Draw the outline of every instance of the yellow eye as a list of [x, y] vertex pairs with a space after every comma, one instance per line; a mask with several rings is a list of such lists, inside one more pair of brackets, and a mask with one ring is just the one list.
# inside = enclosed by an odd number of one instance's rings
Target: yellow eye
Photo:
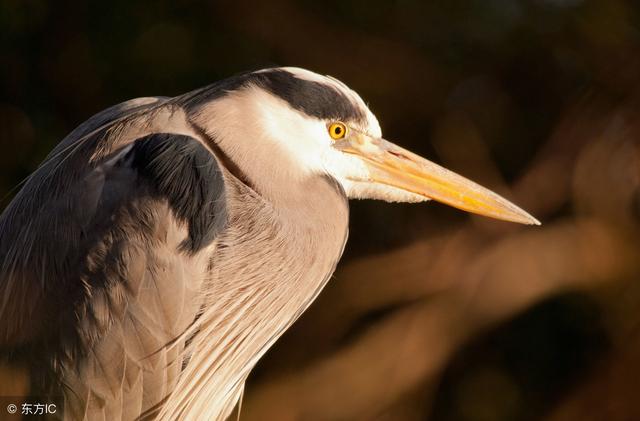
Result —
[[348, 129], [346, 125], [344, 123], [340, 122], [334, 122], [328, 127], [329, 135], [330, 135], [332, 139], [336, 140], [344, 138], [346, 136]]

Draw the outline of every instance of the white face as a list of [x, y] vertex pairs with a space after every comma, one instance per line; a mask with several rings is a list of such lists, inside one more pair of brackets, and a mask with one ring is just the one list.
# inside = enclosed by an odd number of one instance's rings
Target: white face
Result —
[[235, 90], [203, 107], [196, 118], [202, 119], [219, 145], [234, 162], [241, 163], [256, 174], [254, 181], [263, 192], [282, 187], [280, 183], [291, 183], [295, 178], [328, 174], [340, 183], [349, 198], [374, 199], [396, 202], [418, 202], [433, 199], [464, 210], [500, 219], [524, 223], [538, 223], [535, 219], [519, 208], [492, 192], [423, 158], [382, 139], [378, 121], [358, 95], [339, 81], [298, 68], [282, 68], [297, 78], [327, 85], [347, 98], [350, 105], [361, 116], [355, 121], [318, 118], [295, 108], [288, 102], [262, 87], [251, 85]]
[[419, 202], [429, 200], [428, 198], [411, 192], [373, 181], [369, 169], [362, 159], [352, 154], [345, 153], [335, 148], [336, 142], [340, 140], [332, 137], [330, 130], [333, 124], [344, 124], [346, 128], [344, 140], [358, 134], [363, 134], [372, 138], [381, 138], [381, 129], [377, 119], [358, 94], [336, 79], [324, 76], [300, 68], [282, 68], [302, 79], [314, 81], [331, 86], [352, 100], [366, 117], [365, 122], [343, 121], [332, 119], [320, 119], [312, 117], [290, 107], [285, 101], [257, 88], [249, 88], [246, 100], [250, 97], [255, 105], [251, 112], [258, 117], [263, 133], [274, 134], [271, 139], [285, 150], [304, 172], [313, 173], [325, 173], [336, 179], [341, 185], [350, 199], [374, 199], [395, 202]]

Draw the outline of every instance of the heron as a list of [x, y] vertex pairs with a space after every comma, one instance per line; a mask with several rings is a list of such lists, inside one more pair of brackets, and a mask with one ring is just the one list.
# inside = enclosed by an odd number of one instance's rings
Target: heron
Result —
[[95, 114], [62, 140], [25, 182], [0, 217], [0, 366], [21, 370], [28, 380], [27, 394], [60, 403], [58, 415], [71, 420], [189, 420], [225, 420], [239, 403], [250, 371], [273, 344], [311, 304], [330, 279], [343, 252], [348, 234], [348, 199], [373, 199], [391, 202], [423, 202], [431, 199], [469, 212], [523, 224], [540, 224], [534, 217], [492, 191], [384, 139], [378, 121], [358, 94], [337, 79], [299, 68], [283, 67], [246, 72], [176, 97], [147, 97], [130, 100]]

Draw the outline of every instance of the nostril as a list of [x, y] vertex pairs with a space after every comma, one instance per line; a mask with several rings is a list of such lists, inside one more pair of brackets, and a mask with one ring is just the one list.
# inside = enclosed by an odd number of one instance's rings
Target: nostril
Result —
[[387, 151], [392, 155], [398, 158], [403, 159], [408, 159], [410, 158], [401, 152], [391, 150]]

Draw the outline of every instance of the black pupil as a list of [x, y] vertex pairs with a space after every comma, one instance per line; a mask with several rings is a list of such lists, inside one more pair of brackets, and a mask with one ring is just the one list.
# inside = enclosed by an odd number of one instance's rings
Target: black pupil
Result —
[[340, 126], [336, 126], [334, 130], [334, 131], [336, 135], [340, 135], [342, 131], [341, 127]]

